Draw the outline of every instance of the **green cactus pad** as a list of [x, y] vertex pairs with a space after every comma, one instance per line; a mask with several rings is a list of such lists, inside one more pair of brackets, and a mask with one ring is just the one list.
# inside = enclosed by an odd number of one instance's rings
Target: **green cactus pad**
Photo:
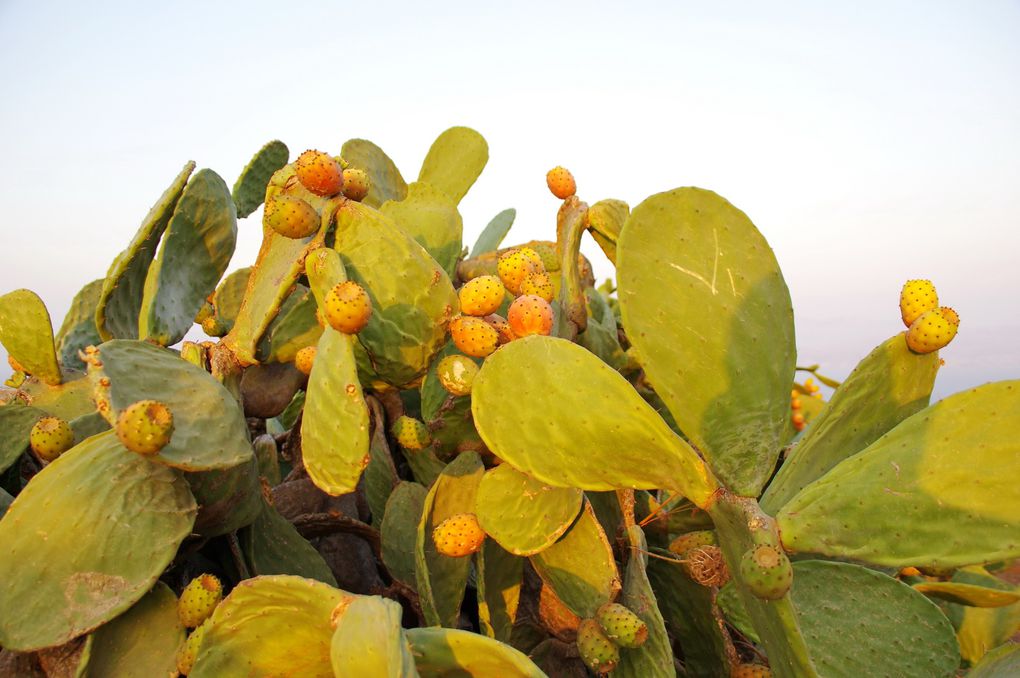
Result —
[[967, 674], [967, 678], [1012, 678], [1020, 674], [1020, 644], [1014, 643], [1007, 643], [984, 656]]
[[717, 486], [695, 452], [668, 428], [661, 418], [645, 403], [626, 380], [590, 352], [570, 342], [550, 337], [532, 336], [509, 343], [487, 358], [473, 385], [472, 400], [475, 425], [490, 450], [515, 467], [550, 485], [595, 490], [623, 488], [668, 488], [678, 490], [700, 506], [706, 504]]
[[421, 245], [444, 269], [451, 279], [455, 277], [455, 267], [462, 250], [463, 223], [456, 204], [443, 192], [426, 183], [414, 182], [408, 186], [408, 195], [401, 201], [387, 201], [378, 210], [390, 218]]
[[88, 283], [76, 294], [56, 336], [55, 341], [59, 362], [65, 369], [84, 370], [85, 366], [77, 354], [88, 345], [97, 345], [102, 342], [95, 321], [96, 311], [104, 281], [100, 279]]
[[488, 145], [484, 138], [475, 130], [465, 127], [453, 127], [441, 133], [430, 148], [419, 173], [418, 181], [428, 183], [440, 190], [458, 204], [478, 178], [488, 161]]
[[180, 197], [161, 243], [158, 255], [149, 268], [144, 285], [144, 292], [139, 314], [138, 337], [166, 347], [181, 340], [193, 323], [196, 314], [206, 299], [215, 289], [233, 254], [237, 235], [235, 208], [227, 187], [222, 178], [212, 170], [202, 169], [191, 178]]
[[936, 606], [905, 584], [878, 572], [850, 564], [821, 561], [796, 562], [792, 596], [798, 618], [814, 664], [822, 676], [867, 676], [877, 678], [947, 678], [955, 675], [960, 657], [952, 626]]
[[410, 646], [401, 628], [402, 608], [399, 603], [377, 596], [358, 596], [353, 598], [337, 621], [331, 644], [331, 663], [335, 676], [382, 676], [396, 678], [409, 678], [418, 676]]
[[[467, 360], [473, 360], [480, 365], [480, 360], [470, 358], [461, 354], [451, 340], [434, 357], [420, 387], [422, 417], [432, 434], [432, 444], [428, 451], [448, 459], [460, 449], [480, 449], [483, 445], [473, 423], [470, 398], [452, 396], [443, 386], [438, 375], [439, 362], [447, 356], [458, 355]], [[405, 453], [409, 455], [418, 453]]]
[[408, 187], [399, 170], [390, 158], [375, 143], [362, 139], [350, 139], [342, 145], [341, 155], [352, 168], [361, 169], [368, 173], [370, 186], [368, 195], [361, 201], [365, 204], [377, 208], [388, 200], [402, 200], [407, 194]]
[[223, 279], [217, 287], [214, 296], [213, 303], [215, 308], [217, 321], [228, 331], [233, 327], [240, 309], [253, 267], [245, 267], [232, 272]]
[[4, 489], [0, 488], [0, 519], [4, 516], [7, 511], [12, 503], [14, 498]]
[[422, 485], [413, 482], [401, 481], [389, 496], [383, 516], [381, 528], [382, 560], [392, 577], [416, 590], [417, 586], [414, 545], [417, 538], [417, 527], [422, 517], [427, 491]]
[[188, 162], [146, 216], [128, 247], [115, 258], [108, 271], [96, 309], [96, 326], [100, 336], [105, 341], [113, 338], [138, 339], [139, 312], [142, 305], [144, 287], [149, 267], [156, 253], [158, 244], [173, 215], [176, 206], [195, 167], [195, 162]]
[[[452, 317], [457, 306], [457, 297], [449, 278], [438, 263], [416, 242], [385, 215], [361, 203], [345, 201], [336, 213], [337, 228], [335, 247], [340, 254], [348, 277], [363, 286], [371, 298], [373, 313], [367, 325], [358, 335], [358, 341], [364, 347], [379, 378], [395, 386], [405, 386], [424, 374], [432, 357], [446, 341], [446, 322]], [[398, 271], [394, 262], [402, 262]]]
[[[989, 651], [1005, 642], [1020, 630], [1020, 603], [994, 608], [981, 608], [952, 604], [943, 606], [955, 629], [963, 659], [973, 664], [981, 660]], [[956, 571], [953, 576], [952, 583], [976, 586], [1008, 592], [1015, 591], [1015, 588], [979, 567], [970, 567]]]
[[171, 351], [140, 341], [115, 340], [103, 344], [98, 351], [103, 367], [89, 371], [93, 385], [101, 389], [100, 380], [109, 379], [108, 393], [111, 409], [106, 415], [112, 424], [123, 409], [140, 400], [153, 399], [165, 404], [173, 414], [174, 430], [169, 443], [150, 459], [189, 471], [197, 471], [231, 467], [248, 461], [252, 455], [246, 423], [237, 401], [207, 372], [181, 359]]
[[260, 500], [261, 507], [254, 523], [238, 532], [238, 539], [250, 565], [253, 575], [293, 575], [315, 580], [334, 586], [337, 584], [334, 575], [320, 553], [272, 506]]
[[297, 283], [280, 306], [279, 312], [266, 329], [258, 344], [255, 356], [259, 362], [293, 362], [298, 351], [307, 346], [315, 345], [324, 331], [316, 318], [317, 303], [310, 289]]
[[932, 581], [913, 584], [913, 588], [929, 597], [967, 606], [982, 608], [992, 608], [1003, 607], [1017, 603], [1020, 599], [1020, 590], [1001, 590], [984, 586], [955, 582]]
[[96, 408], [92, 400], [92, 389], [90, 381], [82, 375], [75, 375], [79, 378], [62, 383], [58, 386], [49, 386], [33, 378], [26, 381], [20, 388], [21, 394], [28, 397], [29, 404], [53, 416], [57, 416], [70, 422], [74, 419], [95, 412]]
[[438, 553], [432, 535], [434, 528], [451, 516], [462, 513], [474, 513], [477, 489], [484, 472], [482, 462], [476, 453], [467, 452], [460, 455], [447, 465], [426, 496], [417, 530], [415, 555], [417, 588], [425, 620], [429, 624], [457, 628], [463, 596], [471, 566], [471, 557], [452, 558]]
[[912, 566], [951, 567], [997, 561], [1020, 556], [1020, 486], [1015, 481], [1020, 475], [1020, 381], [1002, 381], [956, 394], [911, 416], [860, 453], [844, 461], [792, 498], [777, 515], [784, 543], [790, 550], [814, 552], [895, 567]]
[[581, 238], [585, 230], [584, 221], [588, 207], [574, 195], [565, 200], [557, 214], [557, 244], [560, 257], [560, 279], [557, 300], [563, 312], [556, 314], [559, 327], [555, 331], [556, 336], [571, 338], [577, 333], [585, 331], [587, 322], [587, 312], [584, 293], [585, 285], [580, 276], [579, 253]]
[[522, 581], [524, 560], [505, 551], [494, 540], [486, 540], [476, 558], [478, 607], [481, 630], [488, 636], [502, 642], [510, 642], [514, 624], [517, 618]]
[[648, 565], [647, 544], [642, 528], [631, 525], [627, 531], [631, 552], [624, 578], [623, 593], [618, 602], [625, 606], [646, 624], [648, 631], [648, 638], [640, 647], [621, 651], [621, 660], [612, 674], [621, 678], [667, 677], [675, 678], [676, 674], [673, 661], [673, 651], [665, 627], [663, 617], [646, 571]]
[[246, 218], [263, 204], [267, 185], [275, 172], [286, 165], [289, 157], [289, 150], [285, 144], [278, 140], [273, 140], [264, 145], [252, 158], [236, 180], [231, 193], [238, 218]]
[[476, 513], [482, 528], [506, 550], [516, 555], [526, 556], [535, 554], [550, 546], [563, 535], [577, 517], [582, 507], [583, 492], [575, 488], [550, 487], [507, 464], [501, 464], [485, 473], [478, 489]]
[[621, 370], [628, 366], [629, 362], [627, 355], [620, 344], [616, 320], [611, 309], [602, 294], [592, 288], [586, 288], [585, 293], [590, 314], [585, 331], [578, 335], [577, 342], [586, 348], [616, 370]]
[[572, 612], [582, 618], [591, 618], [602, 604], [614, 600], [621, 587], [620, 577], [609, 542], [589, 503], [585, 501], [585, 506], [577, 520], [564, 537], [556, 543], [530, 558], [531, 563], [544, 582], [552, 587], [558, 597]]
[[[0, 619], [0, 645], [12, 650], [25, 651], [61, 644], [111, 620], [133, 605], [147, 592], [172, 559], [181, 541], [190, 533], [197, 507], [185, 482], [178, 472], [124, 450], [112, 431], [91, 438], [68, 451], [33, 477], [0, 522], [0, 539], [6, 555], [0, 561], [0, 609], [7, 611]], [[30, 571], [39, 576], [23, 576]]]
[[515, 208], [509, 208], [499, 213], [491, 219], [477, 239], [471, 249], [469, 257], [474, 257], [497, 250], [510, 230], [515, 220], [516, 212]]
[[[400, 481], [397, 471], [386, 437], [385, 419], [382, 409], [376, 399], [367, 400], [372, 424], [372, 434], [369, 445], [369, 462], [364, 472], [365, 484], [365, 497], [372, 515], [372, 525], [378, 529], [381, 525], [388, 499]], [[412, 522], [416, 524], [419, 516], [415, 516]]]
[[19, 289], [0, 296], [0, 340], [10, 356], [17, 360], [27, 372], [49, 385], [59, 385], [62, 379], [54, 344], [52, 325], [49, 314], [43, 302], [34, 292], [24, 289]]
[[0, 407], [0, 474], [16, 462], [29, 446], [29, 435], [35, 423], [47, 415], [45, 411], [24, 405], [16, 401]]
[[457, 676], [476, 678], [489, 678], [496, 676], [503, 678], [549, 678], [526, 655], [510, 646], [493, 639], [466, 631], [446, 628], [416, 628], [405, 631], [412, 648], [420, 678], [443, 678]]
[[774, 468], [789, 415], [789, 393], [793, 379], [795, 351], [793, 316], [788, 289], [768, 243], [743, 213], [715, 193], [696, 188], [682, 188], [650, 197], [635, 208], [626, 223], [618, 243], [619, 300], [624, 325], [648, 377], [691, 443], [706, 456], [717, 475], [734, 493], [756, 497]]
[[588, 213], [588, 230], [611, 262], [616, 263], [616, 248], [619, 237], [625, 223], [630, 214], [630, 207], [626, 202], [614, 199], [605, 199], [597, 202], [590, 207]]
[[278, 575], [257, 577], [240, 582], [215, 610], [189, 678], [222, 678], [226, 676], [299, 676], [303, 678], [332, 678], [334, 674], [330, 662], [330, 647], [333, 634], [331, 615], [338, 604], [350, 595], [327, 584], [295, 576]]
[[[715, 604], [713, 590], [693, 582], [686, 574], [678, 561], [668, 562], [659, 558], [653, 558], [648, 561], [646, 570], [660, 611], [669, 632], [680, 644], [684, 652], [684, 661], [689, 675], [700, 676], [707, 678], [730, 678], [729, 648], [730, 640], [721, 622], [721, 614]], [[672, 555], [652, 549], [656, 554], [666, 558]]]
[[170, 588], [158, 581], [155, 587], [128, 610], [93, 633], [86, 675], [95, 677], [112, 676], [127, 678], [147, 678], [170, 675], [176, 671], [176, 651], [185, 638], [185, 630], [178, 619], [177, 608], [177, 597]]
[[230, 468], [185, 473], [192, 492], [200, 507], [193, 531], [205, 537], [211, 537], [229, 533], [253, 522], [261, 510], [261, 487], [258, 477], [258, 464], [253, 455], [248, 460]]
[[762, 507], [773, 514], [805, 486], [823, 475], [840, 462], [862, 450], [907, 417], [927, 406], [939, 365], [938, 353], [918, 354], [909, 350], [900, 332], [882, 343], [860, 362], [851, 374], [837, 389], [821, 414], [814, 418], [809, 429], [787, 458], [762, 498]]

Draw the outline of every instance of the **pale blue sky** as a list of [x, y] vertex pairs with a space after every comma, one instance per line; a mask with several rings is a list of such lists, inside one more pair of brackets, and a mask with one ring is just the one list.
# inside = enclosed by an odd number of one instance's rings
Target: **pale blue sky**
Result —
[[[947, 350], [935, 394], [941, 396], [990, 380], [1020, 376], [1020, 2], [667, 2], [480, 3], [266, 3], [95, 3], [0, 0], [0, 63], [7, 78], [0, 99], [0, 251], [3, 255], [0, 292], [24, 286], [41, 293], [58, 326], [75, 291], [87, 281], [101, 277], [167, 183], [189, 158], [218, 171], [230, 185], [255, 149], [278, 137], [296, 154], [308, 146], [336, 152], [347, 137], [375, 140], [412, 179], [433, 137], [456, 123], [480, 130], [490, 144], [490, 165], [461, 205], [468, 244], [493, 214], [511, 205], [519, 211], [512, 239], [552, 238], [556, 202], [544, 188], [544, 171], [559, 163], [573, 169], [582, 199], [621, 198], [635, 205], [650, 194], [685, 184], [714, 189], [749, 214], [775, 249], [793, 296], [801, 363], [820, 362], [828, 373], [841, 378], [876, 344], [900, 329], [897, 294], [905, 278], [930, 277], [962, 318], [961, 334]], [[243, 222], [232, 269], [252, 263], [259, 243], [259, 213]], [[603, 277], [612, 271], [590, 240], [585, 247]]]

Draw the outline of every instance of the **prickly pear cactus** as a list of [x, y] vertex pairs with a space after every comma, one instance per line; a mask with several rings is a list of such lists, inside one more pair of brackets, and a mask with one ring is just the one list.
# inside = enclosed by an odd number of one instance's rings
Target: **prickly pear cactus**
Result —
[[[1015, 578], [1020, 556], [1020, 381], [998, 381], [929, 404], [938, 368], [966, 323], [937, 297], [933, 281], [909, 279], [900, 292], [900, 311], [875, 317], [894, 331], [840, 383], [796, 363], [792, 304], [776, 255], [746, 214], [710, 190], [679, 187], [631, 205], [613, 196], [586, 203], [583, 176], [558, 166], [545, 179], [560, 208], [548, 214], [547, 240], [514, 241], [515, 209], [496, 205], [468, 254], [459, 205], [488, 162], [489, 146], [477, 131], [457, 126], [438, 135], [410, 184], [382, 148], [361, 138], [291, 157], [282, 141], [258, 150], [232, 183], [189, 162], [159, 199], [105, 276], [82, 286], [56, 333], [44, 300], [26, 288], [0, 294], [0, 337], [13, 372], [0, 393], [0, 667], [41, 666], [49, 675], [330, 676], [619, 676], [941, 677], [1010, 675], [1019, 660], [1009, 640], [1020, 628], [1020, 597]], [[263, 239], [256, 259], [225, 275], [239, 229], [254, 229]], [[579, 251], [589, 235], [619, 271], [596, 289], [591, 263]], [[814, 379], [833, 391], [822, 400]]]

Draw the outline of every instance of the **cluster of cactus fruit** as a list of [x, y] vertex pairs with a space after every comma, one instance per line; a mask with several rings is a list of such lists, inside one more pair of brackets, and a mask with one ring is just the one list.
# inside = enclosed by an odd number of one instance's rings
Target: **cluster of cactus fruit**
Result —
[[[841, 384], [797, 365], [790, 295], [769, 245], [745, 215], [713, 192], [686, 187], [651, 196], [633, 209], [619, 199], [582, 202], [572, 173], [558, 166], [545, 179], [560, 206], [549, 239], [502, 247], [516, 212], [501, 211], [466, 250], [458, 205], [488, 161], [488, 146], [475, 131], [457, 126], [439, 136], [410, 185], [380, 147], [359, 138], [344, 143], [337, 156], [311, 149], [290, 163], [287, 147], [275, 140], [256, 153], [231, 190], [216, 173], [186, 165], [106, 274], [81, 289], [56, 336], [43, 301], [26, 289], [0, 296], [0, 337], [14, 369], [0, 407], [0, 674], [112, 676], [585, 676], [898, 676], [1008, 676], [1020, 671], [1020, 650], [1008, 640], [1020, 627], [1015, 561], [1020, 555], [1020, 381], [994, 382], [928, 405], [943, 348], [957, 334], [959, 316], [940, 304], [930, 281], [909, 280], [900, 294], [902, 330], [874, 349]], [[254, 265], [226, 275], [241, 219], [262, 207], [262, 245]], [[579, 247], [587, 233], [616, 267], [616, 279], [598, 287]], [[212, 340], [182, 341], [197, 323]], [[815, 378], [834, 391], [823, 401]]]

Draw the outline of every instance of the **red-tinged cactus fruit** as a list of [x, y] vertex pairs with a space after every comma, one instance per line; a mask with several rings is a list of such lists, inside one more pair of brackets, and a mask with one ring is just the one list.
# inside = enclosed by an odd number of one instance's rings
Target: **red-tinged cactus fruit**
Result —
[[432, 437], [426, 425], [420, 420], [405, 415], [400, 417], [392, 424], [391, 433], [402, 448], [410, 450], [421, 450], [431, 443]]
[[327, 294], [324, 300], [324, 314], [327, 321], [333, 329], [346, 334], [355, 334], [365, 327], [372, 315], [372, 304], [367, 292], [360, 285], [353, 281], [344, 281], [334, 286]]
[[793, 578], [792, 566], [785, 552], [772, 545], [762, 544], [747, 550], [742, 556], [740, 566], [741, 579], [756, 597], [766, 600], [775, 600], [783, 597], [790, 588]]
[[499, 342], [499, 333], [483, 319], [470, 316], [457, 316], [449, 323], [449, 332], [456, 347], [463, 353], [471, 357], [482, 358], [486, 357], [494, 352]]
[[702, 586], [719, 588], [725, 585], [729, 580], [731, 576], [720, 547], [712, 545], [692, 547], [686, 550], [682, 559], [683, 566], [686, 572], [691, 579]]
[[223, 596], [223, 588], [219, 579], [211, 574], [202, 574], [194, 579], [184, 588], [178, 601], [178, 617], [183, 626], [191, 629], [199, 626], [210, 617]]
[[621, 647], [634, 648], [641, 646], [647, 639], [648, 635], [647, 625], [636, 614], [626, 607], [618, 603], [605, 603], [596, 611], [596, 619], [608, 637]]
[[324, 197], [334, 196], [342, 191], [344, 183], [343, 171], [340, 165], [334, 158], [327, 154], [316, 150], [306, 150], [296, 160], [294, 164], [295, 174], [302, 185], [310, 192], [316, 195]]
[[535, 295], [545, 300], [546, 302], [551, 303], [555, 295], [555, 291], [548, 273], [533, 273], [526, 275], [520, 287], [522, 295]]
[[566, 169], [560, 166], [550, 169], [546, 176], [547, 186], [554, 196], [562, 200], [568, 198], [576, 194], [576, 183], [572, 174]]
[[481, 317], [494, 313], [502, 304], [506, 294], [506, 290], [498, 276], [485, 275], [474, 278], [463, 285], [458, 292], [461, 310], [466, 315]]
[[557, 248], [555, 244], [540, 242], [532, 244], [531, 248], [539, 255], [544, 267], [547, 272], [555, 272], [560, 270], [561, 266], [560, 256]]
[[31, 450], [42, 460], [48, 462], [53, 461], [74, 445], [74, 434], [68, 423], [60, 418], [52, 416], [41, 418], [32, 428], [29, 435], [29, 442]]
[[449, 517], [434, 528], [432, 535], [437, 551], [441, 554], [451, 557], [463, 557], [478, 552], [481, 548], [485, 538], [485, 534], [480, 525], [474, 513], [461, 513]]
[[700, 530], [682, 534], [675, 538], [668, 546], [668, 550], [677, 555], [682, 556], [689, 550], [697, 547], [706, 546], [717, 546], [717, 540], [714, 531], [710, 530]]
[[497, 262], [497, 273], [504, 286], [514, 295], [520, 294], [520, 287], [525, 277], [531, 273], [544, 272], [544, 266], [540, 257], [532, 248], [522, 247], [507, 251], [500, 255]]
[[342, 191], [344, 196], [349, 199], [360, 202], [367, 196], [370, 189], [370, 180], [366, 171], [359, 169], [349, 168], [343, 170], [342, 174], [343, 178], [343, 186]]
[[733, 667], [731, 671], [731, 678], [772, 678], [773, 674], [769, 667], [759, 664], [738, 664]]
[[549, 335], [552, 329], [553, 321], [553, 313], [551, 305], [545, 300], [535, 295], [522, 295], [515, 300], [508, 310], [508, 321], [512, 330], [517, 337], [522, 337], [532, 335]]
[[468, 357], [460, 355], [450, 355], [443, 358], [438, 364], [436, 373], [442, 387], [450, 394], [456, 396], [464, 396], [470, 394], [474, 380], [479, 370], [477, 364]]
[[317, 353], [317, 346], [307, 346], [296, 352], [294, 363], [296, 368], [303, 374], [309, 376]]
[[595, 619], [583, 619], [579, 625], [576, 642], [579, 655], [582, 660], [591, 670], [600, 675], [606, 674], [613, 670], [620, 661], [619, 647], [608, 637]]
[[914, 352], [924, 354], [936, 351], [946, 346], [957, 334], [960, 320], [958, 314], [952, 309], [948, 307], [943, 307], [924, 312], [912, 323], [906, 333], [906, 341], [909, 348]]
[[908, 281], [902, 286], [899, 302], [902, 320], [905, 326], [909, 328], [918, 317], [925, 312], [938, 308], [938, 297], [934, 286], [930, 280], [918, 279]]
[[486, 315], [484, 319], [498, 334], [498, 344], [502, 345], [510, 342], [517, 338], [512, 329], [508, 321], [503, 317], [497, 314]]
[[279, 194], [270, 198], [266, 201], [263, 219], [264, 224], [283, 236], [294, 239], [305, 238], [317, 232], [320, 226], [320, 218], [314, 207], [299, 197]]
[[210, 625], [208, 618], [190, 633], [185, 641], [179, 646], [176, 657], [176, 663], [179, 674], [188, 675], [192, 670], [206, 632]]
[[153, 400], [141, 400], [130, 405], [119, 414], [116, 424], [116, 434], [121, 443], [131, 451], [144, 455], [156, 454], [170, 441], [174, 426], [173, 416], [166, 404]]

